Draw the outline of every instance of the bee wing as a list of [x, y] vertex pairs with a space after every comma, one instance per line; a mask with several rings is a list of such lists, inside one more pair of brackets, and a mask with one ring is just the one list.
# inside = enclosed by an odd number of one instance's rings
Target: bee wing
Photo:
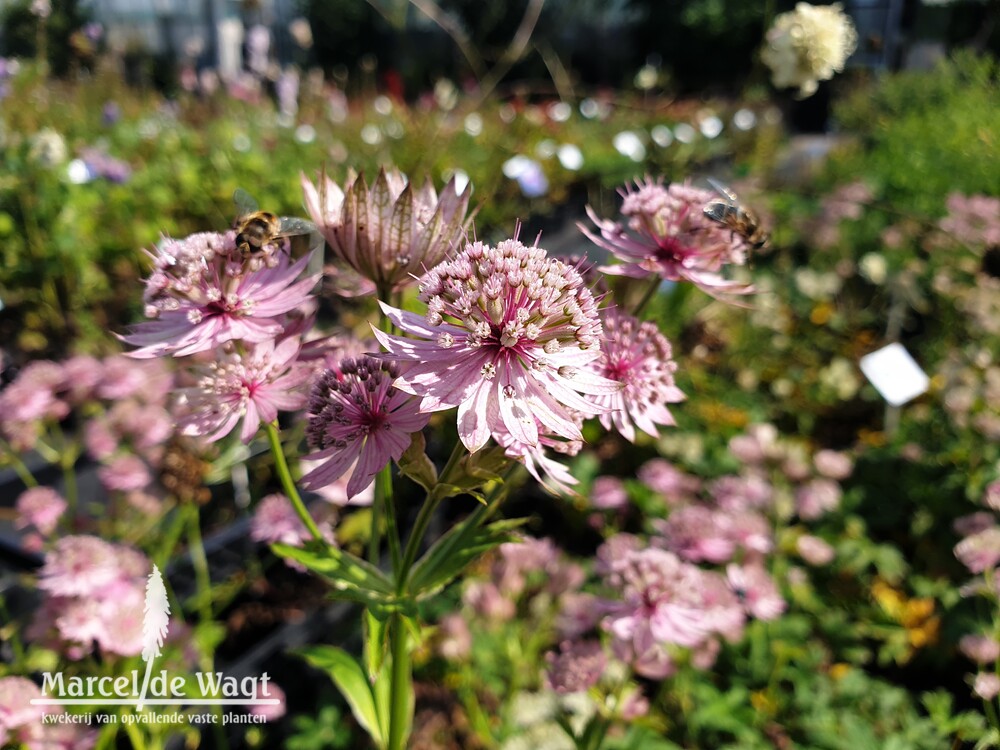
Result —
[[703, 211], [704, 215], [710, 219], [720, 223], [725, 223], [733, 208], [731, 204], [721, 201], [716, 200], [709, 203], [704, 206]]
[[242, 188], [238, 188], [234, 191], [233, 200], [239, 212], [239, 216], [245, 216], [259, 211], [259, 204], [247, 191]]
[[732, 204], [736, 204], [738, 201], [737, 195], [730, 189], [716, 180], [708, 176], [707, 181], [715, 191], [729, 199]]
[[[316, 224], [308, 220], [296, 217], [279, 217], [280, 224], [279, 235], [291, 238], [294, 245], [301, 249], [304, 244], [307, 248], [306, 252], [310, 252], [321, 246], [324, 240]], [[301, 254], [296, 251], [294, 255]]]

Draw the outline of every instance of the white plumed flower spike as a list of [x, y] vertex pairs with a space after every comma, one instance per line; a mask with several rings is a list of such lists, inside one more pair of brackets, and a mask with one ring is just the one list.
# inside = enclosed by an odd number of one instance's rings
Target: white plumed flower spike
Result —
[[147, 581], [143, 622], [143, 645], [141, 656], [146, 665], [142, 689], [137, 706], [138, 711], [142, 709], [149, 682], [153, 660], [160, 655], [163, 643], [168, 631], [170, 607], [162, 576], [155, 563]]

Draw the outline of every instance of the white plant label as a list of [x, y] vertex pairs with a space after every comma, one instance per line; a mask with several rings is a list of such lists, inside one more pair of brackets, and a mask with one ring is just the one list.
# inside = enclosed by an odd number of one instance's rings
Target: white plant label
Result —
[[860, 365], [862, 372], [890, 405], [899, 406], [926, 392], [929, 386], [929, 378], [903, 346], [898, 343], [893, 343], [861, 358]]

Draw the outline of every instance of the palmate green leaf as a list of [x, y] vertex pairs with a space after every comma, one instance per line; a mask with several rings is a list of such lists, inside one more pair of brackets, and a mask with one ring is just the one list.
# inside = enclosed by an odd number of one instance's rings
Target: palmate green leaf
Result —
[[333, 586], [350, 598], [384, 605], [395, 599], [395, 590], [389, 578], [375, 566], [359, 557], [336, 547], [312, 543], [306, 547], [302, 548], [281, 544], [273, 544], [272, 549], [276, 555], [296, 561], [330, 581]]
[[377, 708], [375, 692], [365, 673], [364, 667], [353, 657], [338, 647], [320, 645], [298, 649], [296, 653], [302, 656], [313, 666], [326, 671], [344, 696], [356, 720], [369, 734], [377, 746], [383, 749], [386, 745], [388, 734], [386, 729], [388, 713], [382, 718]]
[[481, 555], [500, 544], [514, 539], [512, 532], [528, 519], [501, 520], [481, 528], [468, 519], [439, 538], [414, 566], [409, 582], [408, 590], [413, 597], [424, 598], [443, 588], [455, 578], [473, 561]]

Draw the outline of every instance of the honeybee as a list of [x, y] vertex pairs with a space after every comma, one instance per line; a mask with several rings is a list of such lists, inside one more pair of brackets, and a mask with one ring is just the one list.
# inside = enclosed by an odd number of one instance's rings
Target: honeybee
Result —
[[732, 232], [740, 236], [751, 249], [758, 250], [766, 245], [769, 239], [767, 232], [760, 226], [760, 222], [756, 214], [749, 208], [739, 203], [737, 195], [731, 190], [709, 177], [708, 182], [725, 200], [714, 200], [705, 205], [703, 211], [706, 217], [731, 229]]
[[280, 217], [273, 213], [259, 210], [257, 202], [244, 189], [236, 189], [233, 198], [240, 213], [232, 226], [236, 231], [236, 245], [244, 259], [262, 253], [266, 245], [274, 243], [281, 239], [289, 239], [290, 251], [306, 241], [309, 252], [319, 246], [323, 241], [316, 224], [305, 219], [294, 217]]

